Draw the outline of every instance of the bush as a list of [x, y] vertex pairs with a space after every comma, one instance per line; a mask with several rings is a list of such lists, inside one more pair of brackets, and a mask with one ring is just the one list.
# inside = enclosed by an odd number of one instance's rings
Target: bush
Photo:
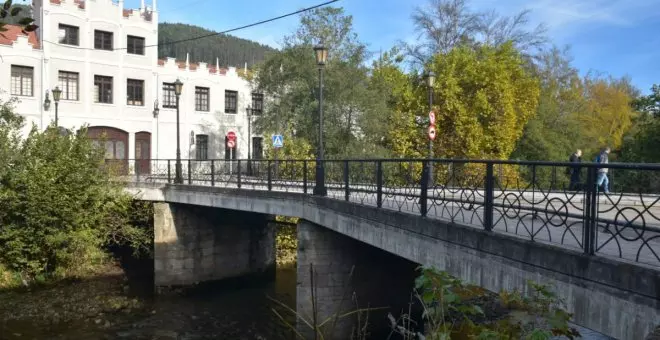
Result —
[[131, 225], [132, 200], [119, 185], [114, 184], [108, 171], [103, 165], [104, 151], [95, 147], [87, 137], [84, 127], [74, 134], [63, 135], [52, 125], [41, 133], [34, 126], [25, 139], [17, 137], [21, 125], [14, 122], [15, 117], [4, 111], [0, 121], [0, 222], [0, 263], [29, 280], [46, 276], [65, 277], [87, 272], [106, 258], [105, 247], [113, 243], [129, 244], [138, 249], [147, 250], [150, 238], [148, 230]]

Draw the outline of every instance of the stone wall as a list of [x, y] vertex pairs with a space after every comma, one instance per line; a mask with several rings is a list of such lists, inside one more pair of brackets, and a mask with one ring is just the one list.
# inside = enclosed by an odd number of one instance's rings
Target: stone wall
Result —
[[250, 274], [274, 274], [275, 258], [275, 228], [270, 222], [270, 215], [243, 212], [173, 203], [154, 203], [154, 252], [155, 286], [172, 286], [189, 285], [201, 282], [219, 280], [238, 277]]
[[[391, 313], [397, 318], [403, 309], [407, 310], [414, 283], [416, 264], [409, 261], [304, 220], [299, 220], [298, 229], [297, 288], [296, 298], [298, 314], [313, 323], [312, 287], [314, 289], [314, 300], [316, 307], [318, 325], [331, 317], [360, 309], [371, 308], [385, 308], [362, 313], [361, 321], [369, 320], [368, 330], [373, 338], [386, 338], [389, 333], [387, 314]], [[351, 339], [351, 331], [357, 328], [357, 314], [351, 316], [339, 319], [333, 327], [331, 322], [321, 330], [325, 339]], [[300, 332], [312, 339], [313, 332], [310, 327], [299, 321], [297, 327]], [[312, 286], [312, 267], [314, 275], [314, 282]]]

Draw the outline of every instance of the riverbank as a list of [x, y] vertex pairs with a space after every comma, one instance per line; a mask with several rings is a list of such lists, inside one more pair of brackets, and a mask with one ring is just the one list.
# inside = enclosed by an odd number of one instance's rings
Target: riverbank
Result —
[[202, 286], [156, 298], [133, 286], [120, 266], [113, 264], [106, 267], [103, 275], [93, 279], [64, 281], [46, 286], [0, 291], [0, 340], [44, 339], [186, 339], [291, 339], [291, 333], [275, 316], [271, 309], [277, 307], [268, 297], [272, 297], [289, 305], [295, 305], [295, 267], [278, 267], [275, 282], [236, 282]]
[[122, 321], [127, 317], [148, 313], [143, 302], [131, 295], [127, 277], [121, 267], [116, 262], [111, 262], [99, 268], [95, 276], [62, 281], [45, 285], [0, 290], [0, 333], [3, 339], [14, 339], [36, 338], [48, 334], [66, 333], [67, 329], [79, 329], [83, 334], [89, 329], [100, 329], [109, 328]]

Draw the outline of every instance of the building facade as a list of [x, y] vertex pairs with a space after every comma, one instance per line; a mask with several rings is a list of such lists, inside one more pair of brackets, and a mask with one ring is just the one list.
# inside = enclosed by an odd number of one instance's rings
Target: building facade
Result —
[[[142, 2], [141, 8], [133, 10], [123, 9], [123, 1], [103, 0], [33, 0], [33, 11], [38, 30], [26, 36], [14, 25], [0, 39], [0, 94], [4, 99], [17, 98], [16, 111], [27, 119], [26, 132], [34, 123], [41, 131], [54, 121], [57, 110], [58, 126], [76, 129], [87, 124], [90, 137], [96, 139], [105, 136], [106, 158], [119, 160], [138, 159], [171, 159], [176, 157], [176, 97], [173, 84], [178, 78], [184, 85], [179, 100], [181, 158], [204, 159], [248, 158], [248, 138], [252, 157], [261, 158], [263, 138], [250, 132], [248, 109], [255, 115], [260, 114], [263, 104], [263, 95], [252, 92], [249, 82], [240, 76], [236, 67], [222, 68], [218, 66], [171, 59], [158, 60], [158, 16], [156, 0], [148, 7]], [[61, 97], [56, 111], [51, 91], [57, 86], [61, 89]], [[232, 131], [237, 137], [232, 149], [226, 136]]]

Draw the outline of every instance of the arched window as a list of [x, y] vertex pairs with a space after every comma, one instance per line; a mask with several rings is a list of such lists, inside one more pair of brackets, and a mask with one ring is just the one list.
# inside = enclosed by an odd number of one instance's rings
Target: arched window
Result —
[[88, 137], [94, 141], [98, 145], [102, 146], [105, 150], [105, 159], [113, 161], [123, 166], [122, 173], [127, 173], [128, 167], [128, 132], [112, 127], [98, 126], [88, 127]]

